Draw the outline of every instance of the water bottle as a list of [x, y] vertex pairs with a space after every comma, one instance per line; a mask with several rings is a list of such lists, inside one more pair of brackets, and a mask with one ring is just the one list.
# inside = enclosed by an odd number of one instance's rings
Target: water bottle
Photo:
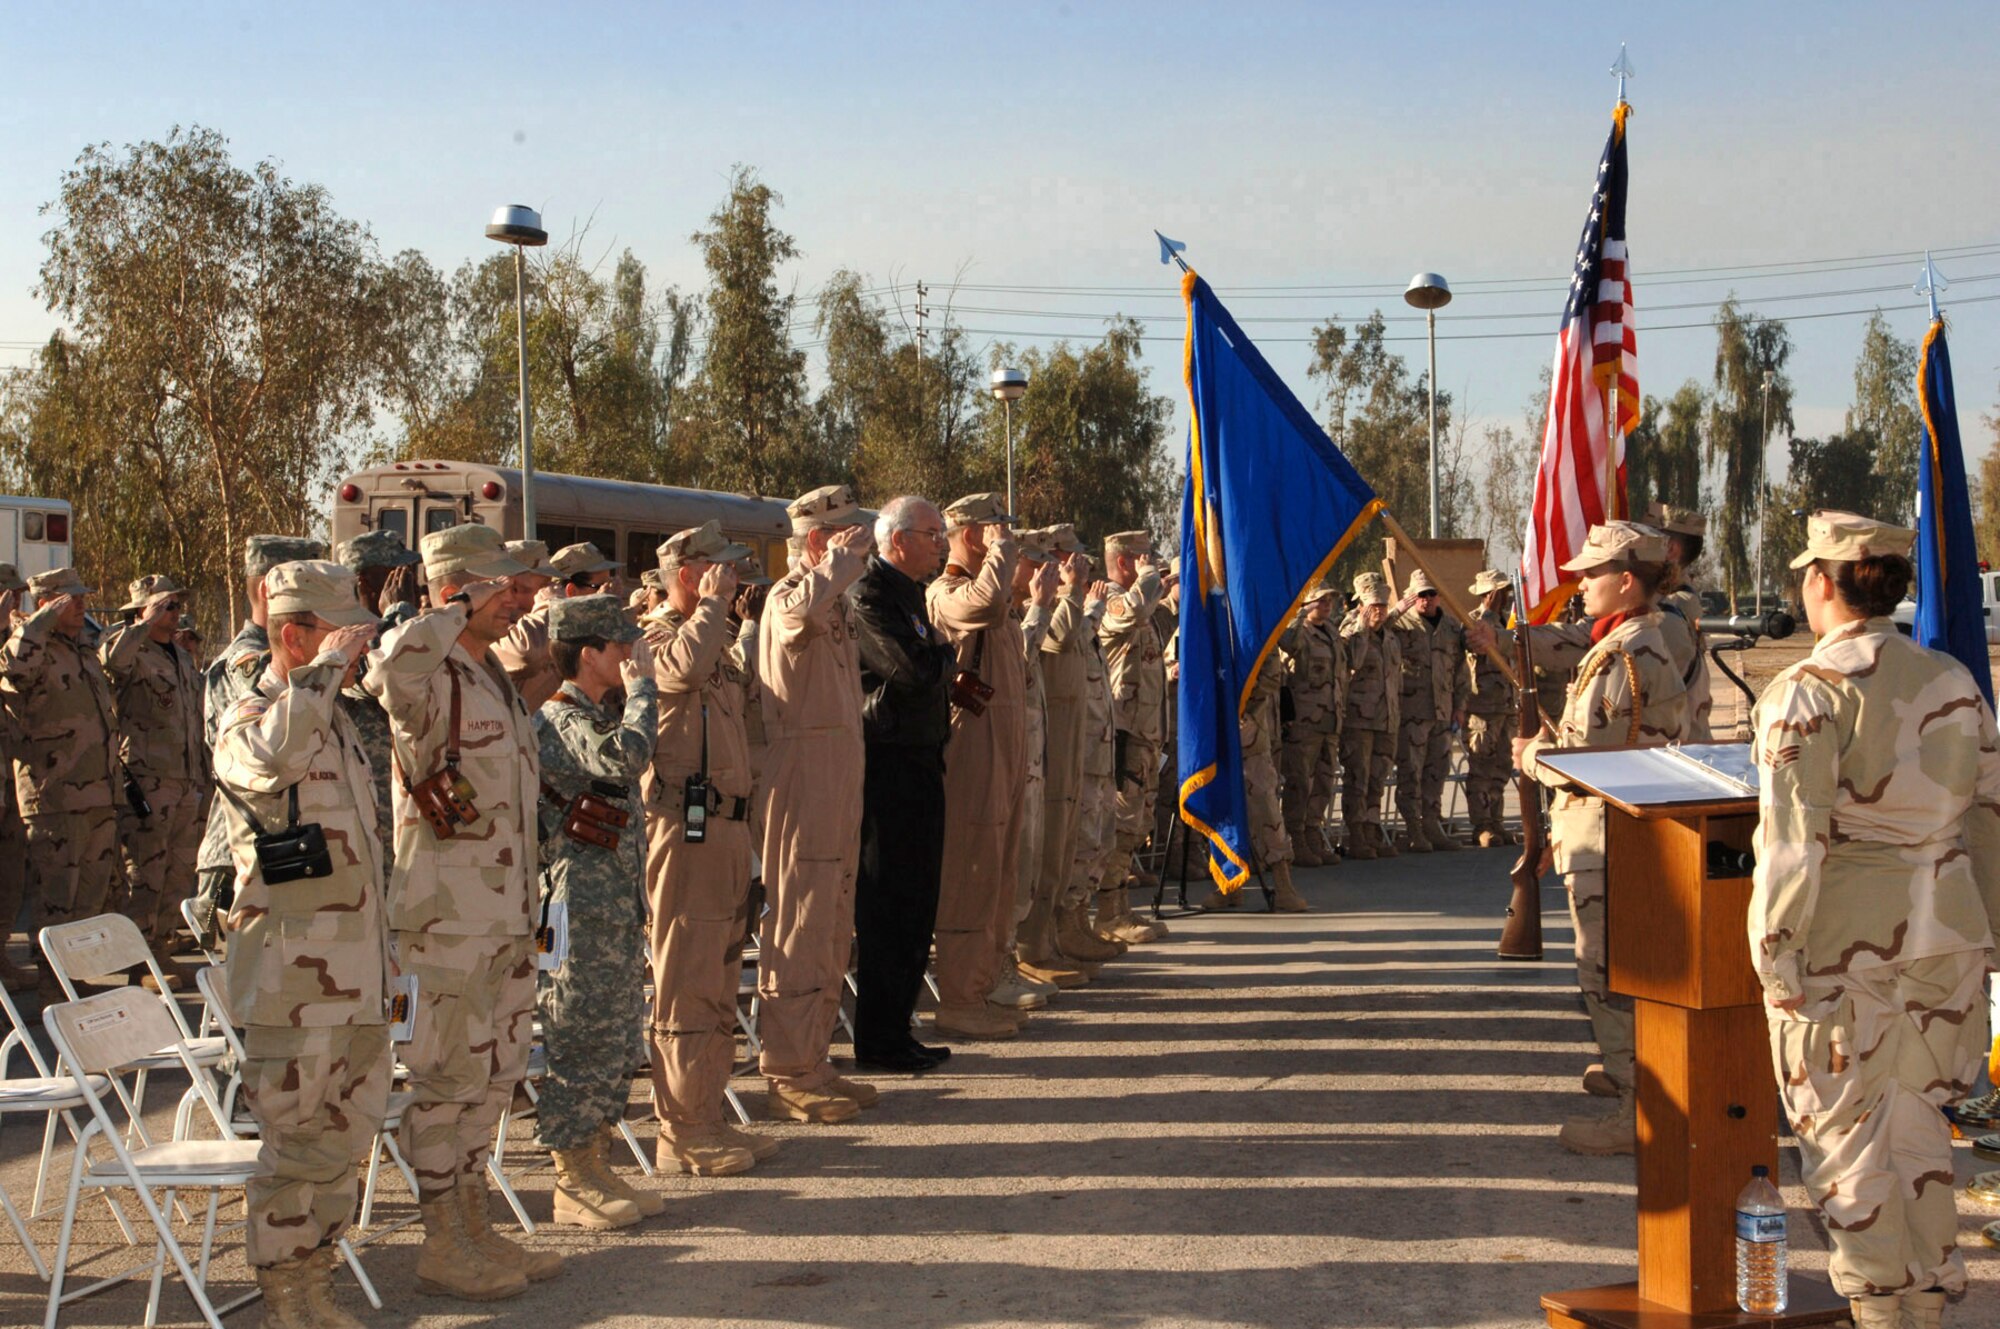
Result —
[[1769, 1178], [1766, 1166], [1752, 1167], [1752, 1177], [1737, 1199], [1735, 1216], [1737, 1301], [1741, 1310], [1748, 1314], [1775, 1315], [1785, 1312], [1788, 1297], [1786, 1208], [1782, 1197]]

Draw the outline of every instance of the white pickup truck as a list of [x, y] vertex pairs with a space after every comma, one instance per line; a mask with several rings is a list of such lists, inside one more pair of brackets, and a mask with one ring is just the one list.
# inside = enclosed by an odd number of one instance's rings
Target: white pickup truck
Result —
[[[1983, 566], [1979, 576], [1986, 629], [1986, 638], [1989, 643], [2000, 643], [2000, 571], [1986, 570]], [[1893, 621], [1907, 633], [1914, 629], [1915, 601], [1907, 597], [1892, 614]]]

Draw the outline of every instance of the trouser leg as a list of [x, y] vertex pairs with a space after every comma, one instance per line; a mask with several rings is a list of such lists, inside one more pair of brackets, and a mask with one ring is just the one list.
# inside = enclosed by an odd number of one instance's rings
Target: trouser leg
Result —
[[245, 1031], [245, 1060], [242, 1068], [243, 1096], [259, 1130], [258, 1174], [246, 1183], [246, 1254], [250, 1265], [261, 1268], [296, 1260], [339, 1238], [350, 1224], [357, 1196], [357, 1168], [365, 1161], [386, 1112], [392, 1067], [387, 1025], [375, 1024], [317, 1029], [251, 1027]]
[[911, 1018], [920, 994], [938, 911], [944, 835], [945, 800], [941, 761], [935, 751], [898, 752], [876, 744], [868, 753], [855, 910], [857, 957], [856, 1051], [873, 1053], [898, 1050], [908, 1042]]
[[1611, 991], [1608, 978], [1608, 959], [1605, 924], [1606, 880], [1604, 869], [1595, 869], [1565, 873], [1564, 882], [1570, 903], [1579, 984], [1603, 1061], [1605, 1072], [1624, 1093], [1634, 1089], [1634, 1016], [1631, 998]]

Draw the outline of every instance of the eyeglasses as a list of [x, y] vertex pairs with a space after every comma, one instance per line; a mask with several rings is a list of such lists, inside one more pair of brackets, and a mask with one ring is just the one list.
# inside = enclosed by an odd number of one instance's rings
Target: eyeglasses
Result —
[[924, 537], [936, 542], [944, 542], [947, 538], [942, 528], [906, 528], [908, 534]]
[[1439, 595], [1439, 591], [1434, 590], [1422, 590], [1417, 593], [1418, 599], [1436, 599]]

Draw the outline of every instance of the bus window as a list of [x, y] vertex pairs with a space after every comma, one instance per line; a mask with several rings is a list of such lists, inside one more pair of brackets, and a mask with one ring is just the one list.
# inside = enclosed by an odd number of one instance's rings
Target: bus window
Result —
[[789, 572], [789, 552], [788, 541], [782, 537], [766, 541], [766, 551], [764, 557], [764, 573], [774, 580], [781, 579]]
[[637, 582], [645, 571], [658, 567], [658, 546], [667, 538], [664, 534], [648, 531], [632, 530], [627, 532], [626, 575], [631, 581]]
[[406, 507], [399, 505], [382, 507], [374, 515], [374, 529], [394, 531], [401, 539], [407, 548], [410, 544], [409, 531], [409, 513]]
[[546, 545], [551, 555], [561, 549], [576, 541], [576, 526], [537, 521], [535, 537]]
[[433, 505], [425, 507], [423, 517], [425, 535], [437, 532], [458, 524], [458, 513], [456, 507], [445, 505]]
[[45, 539], [45, 513], [30, 510], [22, 512], [21, 538], [30, 541], [41, 541]]
[[[587, 542], [608, 558], [616, 559], [618, 546], [616, 532], [609, 528], [576, 527], [571, 543]], [[551, 544], [551, 553], [555, 552], [561, 547]]]

